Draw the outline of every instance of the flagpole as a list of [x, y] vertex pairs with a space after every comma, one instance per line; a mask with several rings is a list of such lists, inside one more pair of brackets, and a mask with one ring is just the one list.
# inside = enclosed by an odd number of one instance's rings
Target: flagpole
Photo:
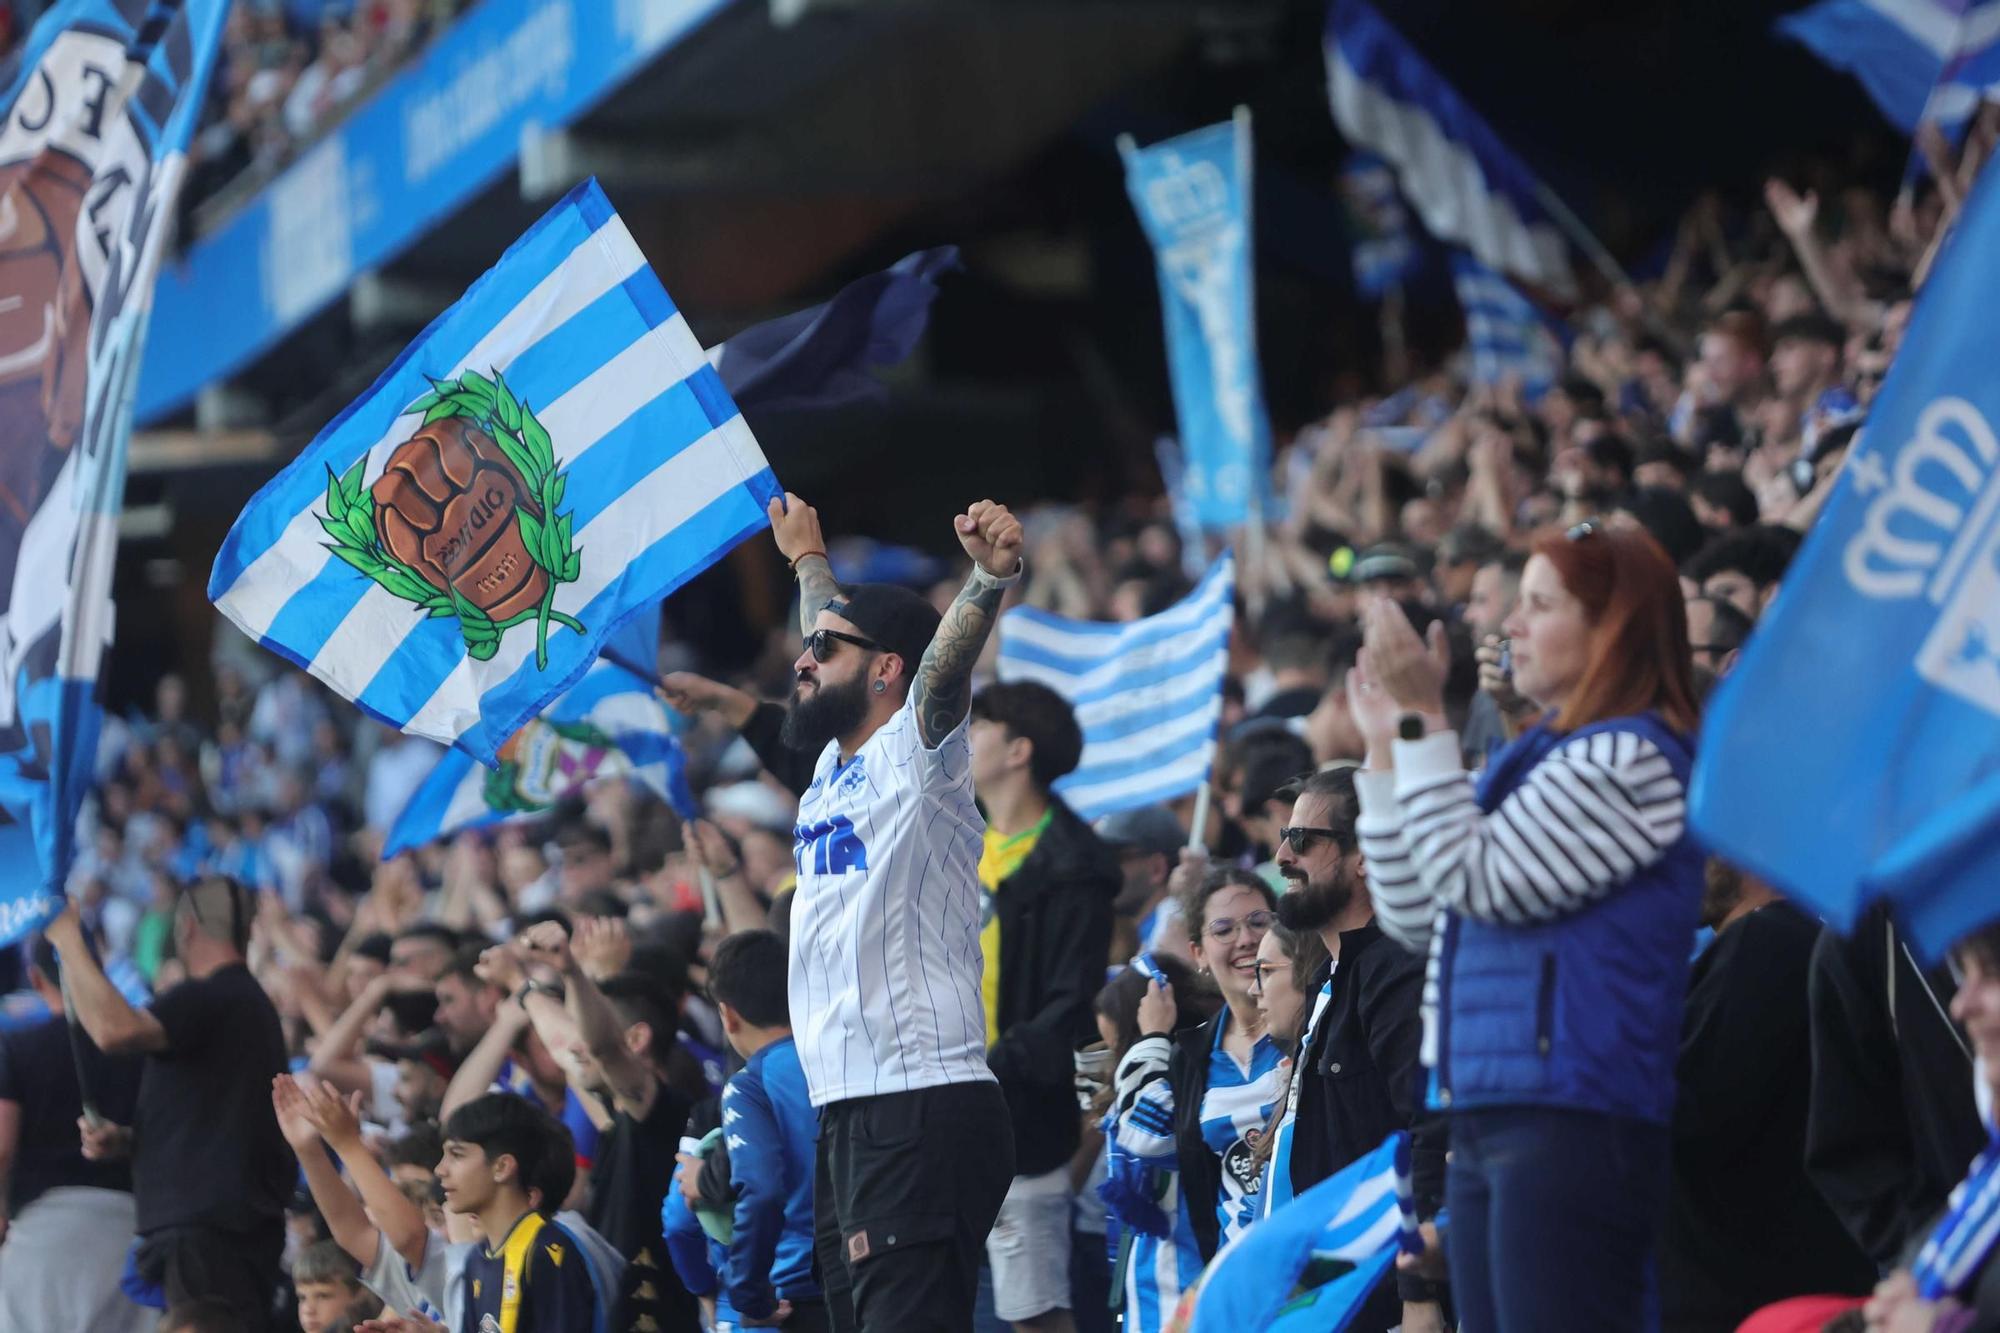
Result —
[[[68, 1040], [85, 1120], [94, 1129], [104, 1124], [91, 1091], [84, 1048], [85, 1035], [81, 1027], [70, 986], [69, 969], [58, 961], [58, 983], [64, 1010]], [[92, 948], [86, 936], [85, 949]]]
[[1534, 182], [1536, 199], [1578, 247], [1583, 251], [1604, 278], [1615, 287], [1630, 287], [1635, 285], [1630, 276], [1609, 251], [1551, 187], [1538, 179]]

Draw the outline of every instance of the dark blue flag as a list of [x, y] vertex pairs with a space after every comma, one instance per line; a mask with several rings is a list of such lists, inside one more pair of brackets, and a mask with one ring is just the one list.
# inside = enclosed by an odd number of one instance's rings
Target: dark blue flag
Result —
[[713, 349], [709, 358], [737, 404], [753, 414], [834, 407], [880, 398], [884, 390], [870, 369], [895, 364], [909, 355], [924, 332], [940, 275], [960, 267], [957, 246], [945, 246], [913, 253], [886, 270], [852, 281], [825, 303], [746, 328]]

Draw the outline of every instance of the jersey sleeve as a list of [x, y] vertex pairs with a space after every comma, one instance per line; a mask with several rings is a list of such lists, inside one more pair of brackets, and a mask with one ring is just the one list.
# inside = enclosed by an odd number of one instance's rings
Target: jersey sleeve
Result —
[[595, 1292], [581, 1248], [566, 1232], [553, 1236], [537, 1238], [533, 1248], [520, 1319], [515, 1333], [586, 1333], [601, 1326]]
[[784, 1191], [781, 1130], [761, 1087], [739, 1074], [726, 1088], [723, 1101], [731, 1180], [736, 1193], [733, 1215], [733, 1237], [728, 1248], [725, 1282], [731, 1305], [741, 1314], [752, 1318], [768, 1316], [778, 1303], [769, 1278], [783, 1226], [786, 1196]]

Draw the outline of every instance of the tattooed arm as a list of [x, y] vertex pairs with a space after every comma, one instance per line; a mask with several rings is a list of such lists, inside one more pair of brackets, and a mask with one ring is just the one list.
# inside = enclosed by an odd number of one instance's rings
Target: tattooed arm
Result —
[[811, 635], [818, 612], [839, 593], [839, 585], [833, 576], [816, 510], [788, 491], [782, 499], [774, 499], [767, 505], [767, 512], [779, 550], [793, 568], [799, 582], [799, 615], [802, 635]]
[[912, 682], [912, 698], [924, 746], [934, 748], [966, 717], [970, 707], [972, 671], [998, 615], [1006, 588], [1015, 581], [1021, 569], [1022, 527], [1004, 505], [982, 500], [957, 517], [955, 528], [961, 544], [976, 563], [969, 580], [944, 615]]

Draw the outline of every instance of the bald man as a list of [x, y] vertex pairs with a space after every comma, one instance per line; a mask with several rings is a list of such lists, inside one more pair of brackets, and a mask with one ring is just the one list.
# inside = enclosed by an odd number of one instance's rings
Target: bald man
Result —
[[146, 1056], [133, 1126], [80, 1122], [84, 1156], [95, 1161], [129, 1153], [136, 1204], [140, 1274], [164, 1287], [170, 1305], [205, 1299], [226, 1303], [253, 1333], [268, 1330], [284, 1235], [283, 1206], [291, 1191], [296, 1167], [270, 1109], [270, 1084], [288, 1065], [278, 1012], [244, 963], [256, 903], [235, 881], [212, 875], [183, 890], [174, 909], [172, 942], [189, 978], [141, 1009], [131, 1006], [105, 976], [87, 945], [73, 902], [46, 930], [60, 955], [76, 1019], [105, 1053]]

